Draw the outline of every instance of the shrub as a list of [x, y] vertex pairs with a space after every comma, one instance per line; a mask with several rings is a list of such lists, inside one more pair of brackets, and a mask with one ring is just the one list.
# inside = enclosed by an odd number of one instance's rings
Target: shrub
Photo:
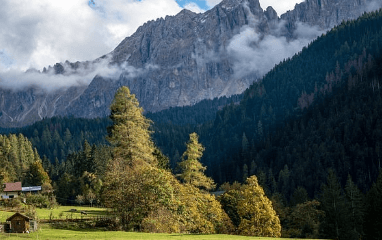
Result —
[[57, 203], [56, 204], [55, 198], [50, 198], [49, 196], [40, 194], [32, 194], [28, 193], [26, 196], [26, 204], [28, 205], [32, 205], [36, 207], [43, 208], [50, 208], [54, 207]]

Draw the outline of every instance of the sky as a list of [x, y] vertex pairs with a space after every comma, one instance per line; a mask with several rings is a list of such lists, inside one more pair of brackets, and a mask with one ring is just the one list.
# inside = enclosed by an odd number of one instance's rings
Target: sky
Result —
[[[72, 62], [80, 61], [93, 60], [112, 51], [122, 40], [135, 32], [138, 27], [148, 21], [169, 15], [175, 15], [184, 8], [197, 12], [204, 12], [218, 4], [222, 0], [67, 0], [63, 1], [41, 0], [0, 0], [0, 80], [4, 81], [1, 76], [4, 72], [15, 71], [24, 71], [30, 68], [41, 70], [45, 67], [68, 60]], [[288, 10], [293, 9], [294, 5], [302, 0], [259, 0], [263, 9], [271, 5], [280, 15]]]

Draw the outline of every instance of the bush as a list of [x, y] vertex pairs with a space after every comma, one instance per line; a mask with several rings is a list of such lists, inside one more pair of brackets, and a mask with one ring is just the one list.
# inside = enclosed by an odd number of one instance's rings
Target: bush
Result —
[[21, 200], [18, 198], [15, 198], [11, 199], [4, 199], [1, 201], [3, 206], [5, 207], [16, 208], [20, 208], [21, 206]]
[[26, 196], [26, 204], [28, 205], [32, 205], [36, 207], [43, 208], [51, 208], [55, 206], [57, 204], [54, 198], [50, 198], [50, 197], [46, 195], [36, 194], [32, 194], [28, 193]]
[[101, 218], [96, 220], [94, 227], [105, 228], [106, 230], [113, 231], [117, 231], [122, 229], [120, 224], [118, 220], [119, 219], [113, 218]]

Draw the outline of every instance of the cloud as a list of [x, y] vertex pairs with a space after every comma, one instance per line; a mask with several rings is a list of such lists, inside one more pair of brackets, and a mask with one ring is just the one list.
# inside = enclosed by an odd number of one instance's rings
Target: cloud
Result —
[[381, 8], [382, 8], [382, 2], [377, 0], [375, 0], [370, 2], [369, 2], [367, 6], [366, 7], [366, 11], [369, 12], [377, 10]]
[[206, 0], [206, 2], [207, 6], [211, 8], [220, 3], [222, 0]]
[[279, 16], [284, 13], [288, 11], [293, 9], [297, 3], [300, 3], [304, 1], [305, 0], [281, 0], [283, 1], [277, 0], [259, 0], [260, 4], [263, 9], [265, 9], [269, 6], [272, 6], [275, 10]]
[[195, 3], [193, 2], [191, 3], [189, 3], [184, 6], [184, 8], [196, 13], [202, 13], [206, 11], [202, 9]]
[[[295, 53], [299, 52], [303, 47], [308, 45], [312, 40], [323, 33], [315, 28], [309, 27], [302, 23], [297, 23], [297, 29], [294, 33], [296, 39], [288, 41], [285, 37], [283, 37], [276, 31], [269, 35], [262, 35], [256, 32], [254, 26], [244, 26], [239, 33], [232, 38], [227, 48], [227, 53], [234, 61], [233, 69], [235, 77], [240, 78], [250, 74], [255, 74], [260, 77], [264, 75], [282, 60], [292, 57]], [[276, 29], [283, 31], [280, 25]], [[279, 25], [283, 24], [282, 21]]]
[[[127, 62], [122, 65], [111, 65], [109, 56], [93, 62], [81, 63], [74, 69], [69, 62], [61, 63], [57, 64], [53, 67], [49, 67], [46, 71], [42, 72], [34, 69], [29, 69], [28, 71], [24, 72], [14, 69], [10, 69], [6, 71], [0, 72], [0, 88], [13, 90], [14, 91], [22, 90], [29, 87], [34, 87], [48, 92], [52, 92], [59, 89], [64, 90], [73, 86], [87, 86], [93, 79], [96, 75], [109, 79], [118, 79], [122, 73], [125, 78], [133, 78], [143, 74], [150, 70], [158, 69], [158, 66], [154, 65], [147, 65], [143, 68], [136, 68], [127, 64]], [[58, 66], [64, 70], [61, 74], [56, 74], [55, 66]]]
[[16, 68], [23, 70], [32, 67], [39, 69], [57, 62], [92, 60], [111, 51], [126, 37], [130, 35], [141, 25], [147, 21], [168, 15], [176, 15], [181, 9], [174, 0], [92, 0], [90, 5], [88, 0], [69, 0], [63, 1], [41, 0], [22, 0], [12, 1], [0, 0], [0, 41], [1, 51], [5, 53], [12, 64], [7, 64], [1, 59], [0, 67], [4, 70], [6, 68]]

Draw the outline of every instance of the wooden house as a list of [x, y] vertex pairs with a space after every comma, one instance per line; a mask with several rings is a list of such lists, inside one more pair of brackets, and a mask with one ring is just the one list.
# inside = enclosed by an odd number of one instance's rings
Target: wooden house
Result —
[[35, 221], [34, 221], [30, 218], [20, 213], [16, 213], [10, 217], [6, 220], [9, 225], [9, 231], [13, 233], [28, 233], [35, 230], [37, 226]]
[[1, 192], [1, 197], [4, 199], [8, 199], [17, 198], [20, 194], [22, 191], [22, 183], [20, 182], [16, 182], [14, 183], [5, 183], [3, 187], [4, 187], [4, 189], [2, 193]]

